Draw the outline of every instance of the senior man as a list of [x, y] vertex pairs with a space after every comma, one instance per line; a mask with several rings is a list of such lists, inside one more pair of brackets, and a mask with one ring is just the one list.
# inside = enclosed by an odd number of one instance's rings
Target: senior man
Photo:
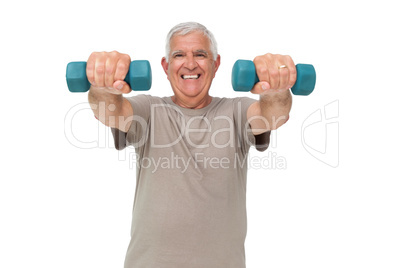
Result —
[[139, 95], [127, 98], [122, 96], [132, 90], [124, 80], [131, 59], [128, 55], [115, 52], [93, 52], [87, 62], [87, 77], [91, 83], [89, 102], [96, 117], [107, 126], [111, 127], [117, 148], [122, 149], [129, 145], [134, 146], [137, 154], [136, 186], [132, 220], [131, 240], [126, 255], [125, 268], [245, 268], [246, 205], [247, 156], [250, 146], [256, 146], [260, 151], [268, 147], [270, 131], [278, 128], [288, 120], [292, 99], [289, 90], [296, 81], [296, 68], [290, 56], [268, 54], [256, 57], [254, 61], [260, 82], [254, 86], [252, 93], [259, 95], [259, 101], [249, 97], [219, 98], [210, 96], [209, 91], [213, 79], [220, 65], [220, 60], [215, 39], [210, 31], [200, 24], [191, 22], [177, 25], [167, 35], [166, 54], [161, 63], [173, 90], [173, 96], [160, 98], [148, 95]]

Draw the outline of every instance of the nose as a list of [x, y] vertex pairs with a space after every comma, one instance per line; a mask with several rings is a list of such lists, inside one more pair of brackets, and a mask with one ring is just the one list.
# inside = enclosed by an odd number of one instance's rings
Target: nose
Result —
[[184, 67], [190, 70], [195, 70], [193, 69], [197, 68], [198, 64], [194, 56], [192, 55], [188, 55], [190, 56], [187, 56], [185, 60]]

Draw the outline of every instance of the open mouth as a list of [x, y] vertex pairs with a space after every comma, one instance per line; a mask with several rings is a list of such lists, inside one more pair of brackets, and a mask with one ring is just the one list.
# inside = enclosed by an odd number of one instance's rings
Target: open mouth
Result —
[[197, 79], [202, 75], [198, 74], [194, 74], [196, 75], [181, 75], [181, 78], [185, 80], [192, 79]]

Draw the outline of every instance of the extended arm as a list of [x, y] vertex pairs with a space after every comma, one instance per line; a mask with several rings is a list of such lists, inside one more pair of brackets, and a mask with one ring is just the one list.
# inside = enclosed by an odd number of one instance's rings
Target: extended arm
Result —
[[292, 87], [296, 80], [296, 67], [292, 60], [289, 56], [266, 54], [266, 55], [255, 57], [254, 62], [260, 82], [256, 84], [251, 92], [260, 95], [260, 99], [249, 107], [247, 114], [247, 116], [254, 134], [259, 134], [267, 131], [274, 130], [286, 123], [289, 118], [289, 115], [292, 103], [292, 97], [289, 88]]
[[132, 108], [129, 102], [123, 97], [122, 93], [129, 93], [131, 90], [128, 84], [124, 80], [129, 68], [130, 62], [130, 58], [128, 55], [119, 53], [115, 51], [110, 53], [104, 52], [96, 52], [92, 53], [87, 62], [87, 77], [91, 84], [91, 86], [88, 97], [89, 103], [97, 119], [107, 126], [118, 129], [126, 133], [130, 129], [131, 120], [127, 120], [134, 114]]

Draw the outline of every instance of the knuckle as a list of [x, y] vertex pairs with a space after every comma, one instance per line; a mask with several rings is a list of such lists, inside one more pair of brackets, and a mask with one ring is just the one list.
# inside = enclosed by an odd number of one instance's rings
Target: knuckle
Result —
[[90, 58], [96, 58], [99, 54], [99, 52], [93, 52], [90, 54]]
[[255, 63], [261, 60], [262, 56], [256, 56], [253, 60], [254, 64]]
[[267, 61], [267, 56], [266, 54], [264, 55], [260, 55], [255, 57], [253, 61], [255, 63], [253, 64], [263, 63]]
[[109, 66], [105, 67], [105, 73], [108, 75], [110, 75], [114, 73], [114, 69], [113, 65], [107, 65]]
[[261, 74], [265, 74], [264, 75], [268, 73], [268, 68], [264, 66], [258, 68], [258, 72]]
[[129, 67], [129, 63], [124, 61], [125, 62], [119, 61], [116, 68], [118, 72], [122, 72], [127, 71]]
[[265, 67], [264, 65], [260, 67], [257, 70], [257, 76], [258, 76], [260, 81], [268, 81], [269, 79], [269, 73], [267, 67]]
[[270, 78], [274, 80], [275, 80], [279, 79], [280, 75], [279, 71], [277, 70], [272, 70], [270, 73]]
[[105, 72], [105, 68], [103, 64], [99, 64], [96, 66], [96, 70], [95, 70], [97, 74], [103, 74]]
[[276, 55], [271, 53], [267, 53], [263, 56], [270, 59], [271, 58], [275, 56]]
[[121, 54], [121, 57], [123, 61], [125, 61], [130, 62], [131, 60], [130, 56], [127, 54]]
[[102, 51], [103, 52], [95, 52], [94, 54], [94, 58], [98, 60], [100, 59], [104, 59], [106, 55], [106, 52]]
[[291, 61], [291, 57], [288, 55], [283, 55], [282, 58], [284, 63], [289, 64]]

